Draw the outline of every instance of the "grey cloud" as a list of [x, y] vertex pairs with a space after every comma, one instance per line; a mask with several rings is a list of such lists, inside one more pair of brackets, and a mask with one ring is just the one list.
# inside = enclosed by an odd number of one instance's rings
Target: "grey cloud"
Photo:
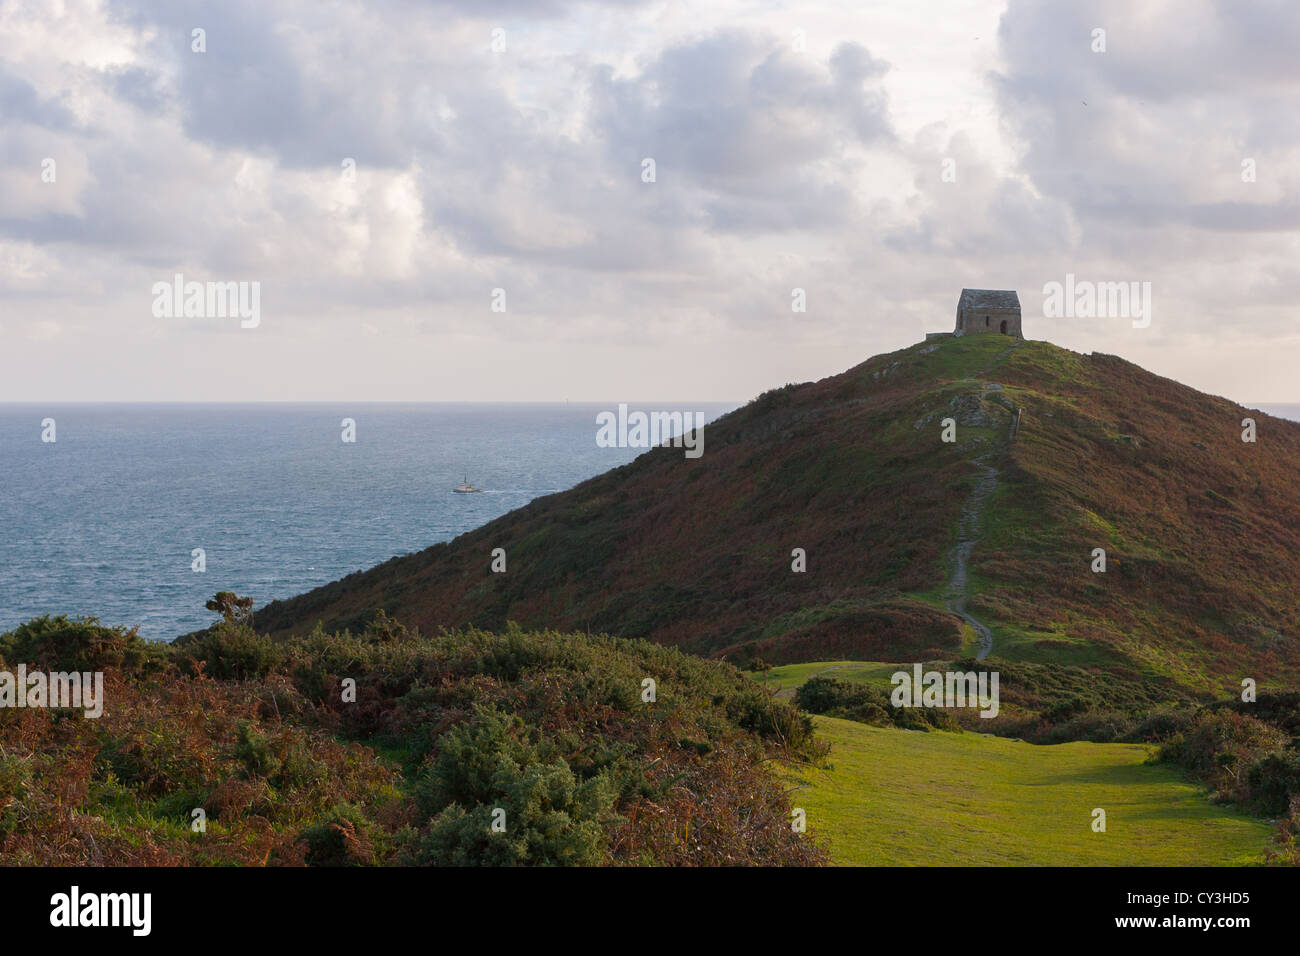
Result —
[[867, 80], [883, 76], [884, 66], [859, 47], [845, 45], [834, 54], [829, 78], [768, 38], [730, 31], [666, 50], [635, 77], [614, 78], [608, 70], [597, 70], [592, 76], [593, 120], [611, 163], [632, 166], [646, 156], [656, 159], [658, 181], [670, 189], [680, 184], [698, 190], [709, 227], [724, 231], [806, 228], [842, 222], [852, 202], [843, 182], [819, 178], [818, 164], [842, 165], [844, 141], [889, 142], [893, 139], [881, 90], [863, 88]]
[[114, 68], [107, 70], [105, 78], [115, 98], [128, 103], [142, 111], [150, 113], [159, 113], [169, 100], [161, 75], [157, 71], [134, 67], [128, 68]]
[[[347, 155], [375, 166], [400, 166], [409, 160], [411, 138], [418, 139], [418, 125], [404, 126], [411, 104], [389, 91], [410, 92], [383, 50], [364, 46], [331, 18], [334, 8], [298, 3], [277, 6], [252, 0], [234, 0], [218, 5], [203, 2], [131, 3], [120, 1], [113, 6], [118, 16], [138, 29], [154, 28], [157, 55], [174, 66], [177, 78], [172, 94], [180, 110], [184, 131], [190, 138], [220, 148], [242, 148], [270, 153], [286, 168], [336, 165]], [[206, 53], [192, 52], [192, 29], [204, 29]], [[358, 8], [341, 8], [359, 16]], [[413, 14], [429, 15], [412, 6]]]
[[7, 123], [24, 122], [47, 129], [56, 130], [70, 130], [78, 125], [75, 117], [63, 104], [42, 95], [28, 82], [6, 70], [4, 64], [0, 61], [0, 122]]
[[[744, 29], [702, 30], [674, 43], [645, 42], [632, 65], [605, 49], [616, 71], [573, 42], [595, 6], [400, 2], [324, 5], [306, 0], [150, 3], [113, 0], [117, 21], [156, 36], [129, 68], [68, 67], [70, 85], [92, 83], [114, 106], [80, 130], [57, 97], [39, 97], [29, 78], [0, 72], [0, 161], [20, 171], [6, 196], [20, 195], [46, 145], [28, 127], [63, 124], [62, 144], [85, 168], [60, 162], [59, 202], [0, 210], [0, 235], [34, 244], [43, 259], [12, 286], [33, 303], [32, 289], [71, 281], [135, 308], [149, 282], [178, 268], [266, 283], [267, 338], [296, 326], [323, 341], [354, 333], [358, 320], [436, 335], [462, 326], [498, 284], [509, 289], [511, 316], [475, 324], [475, 335], [594, 343], [651, 342], [701, 326], [798, 340], [803, 334], [885, 345], [950, 322], [953, 290], [975, 284], [1019, 286], [1029, 309], [1036, 289], [1067, 271], [1148, 276], [1213, 308], [1231, 304], [1248, 282], [1254, 306], [1293, 302], [1297, 276], [1282, 235], [1300, 224], [1286, 150], [1298, 142], [1295, 70], [1281, 57], [1296, 18], [1258, 4], [1191, 6], [1162, 34], [1120, 4], [1064, 5], [1013, 1], [1003, 19], [993, 84], [1011, 168], [959, 120], [907, 134], [895, 127], [885, 92], [891, 49], [845, 42], [828, 57], [793, 53], [787, 38]], [[548, 43], [519, 43], [505, 62], [486, 55], [487, 29], [499, 18], [514, 36], [549, 32]], [[1256, 156], [1267, 185], [1233, 191], [1241, 155]], [[346, 199], [334, 188], [341, 157], [355, 157], [362, 179]], [[866, 200], [881, 169], [901, 181], [902, 192]], [[810, 314], [791, 318], [790, 287], [808, 289]], [[1089, 52], [1091, 27], [1108, 27], [1110, 52]], [[208, 53], [189, 53], [191, 27], [207, 29]], [[958, 159], [958, 183], [939, 181], [942, 158]], [[641, 183], [641, 160], [656, 159], [658, 182]], [[1254, 274], [1224, 283], [1228, 259]]]
[[[1277, 207], [1267, 191], [1227, 201], [1215, 193], [1239, 181], [1241, 159], [1252, 156], [1276, 179], [1268, 161], [1300, 142], [1300, 117], [1293, 106], [1300, 94], [1300, 71], [1295, 68], [1294, 50], [1300, 45], [1300, 6], [1219, 1], [1179, 7], [1162, 29], [1154, 28], [1141, 6], [1103, 2], [1063, 5], [1035, 0], [1013, 0], [1002, 20], [999, 34], [1008, 68], [995, 78], [1002, 110], [1023, 145], [1021, 166], [1042, 193], [1065, 200], [1082, 219], [1104, 226], [1133, 225], [1147, 227], [1176, 224], [1205, 229], [1272, 231], [1292, 227], [1297, 196]], [[1091, 52], [1091, 31], [1097, 26], [1106, 29], [1107, 52]]]

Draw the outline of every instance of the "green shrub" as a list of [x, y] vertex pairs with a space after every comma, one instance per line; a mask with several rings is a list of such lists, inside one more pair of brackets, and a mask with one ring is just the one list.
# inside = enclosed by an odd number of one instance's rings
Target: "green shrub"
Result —
[[888, 690], [824, 677], [814, 677], [805, 682], [796, 692], [796, 702], [801, 709], [809, 712], [876, 725], [891, 725], [906, 729], [927, 731], [933, 729], [959, 731], [960, 727], [953, 715], [943, 708], [931, 707], [893, 707]]
[[536, 748], [524, 739], [524, 724], [519, 718], [502, 712], [493, 706], [476, 707], [472, 719], [446, 733], [439, 742], [439, 751], [418, 782], [415, 792], [417, 807], [425, 815], [434, 815], [452, 803], [471, 805], [491, 800], [500, 793], [495, 776], [504, 768], [517, 768], [536, 758]]
[[306, 828], [301, 832], [300, 839], [305, 845], [305, 860], [309, 866], [367, 866], [376, 862], [372, 834], [372, 826], [361, 809], [353, 805], [344, 804], [337, 807], [322, 820]]
[[182, 659], [188, 662], [192, 669], [219, 679], [253, 679], [263, 677], [280, 664], [283, 655], [269, 638], [259, 634], [246, 624], [222, 622], [201, 636], [186, 644], [181, 650]]
[[0, 840], [18, 828], [21, 824], [23, 816], [23, 803], [28, 794], [32, 774], [30, 758], [15, 754], [0, 752]]
[[596, 865], [607, 861], [605, 825], [612, 818], [613, 790], [602, 775], [581, 782], [559, 757], [551, 764], [530, 763], [524, 766], [501, 762], [493, 773], [494, 798], [468, 807], [456, 802], [444, 808], [431, 821], [416, 850], [416, 861], [423, 864], [448, 865]]
[[1252, 765], [1271, 751], [1280, 750], [1287, 740], [1283, 732], [1256, 719], [1226, 710], [1207, 710], [1199, 714], [1187, 731], [1171, 739], [1161, 750], [1161, 758], [1182, 765], [1207, 783], [1223, 797], [1249, 803], [1249, 772]]
[[131, 674], [142, 674], [164, 667], [167, 655], [167, 646], [144, 640], [132, 629], [101, 626], [95, 617], [75, 618], [45, 615], [25, 622], [12, 631], [0, 635], [0, 660], [15, 664], [20, 662], [35, 665], [46, 671], [93, 672], [115, 669]]
[[1186, 731], [1192, 724], [1195, 716], [1188, 710], [1160, 710], [1150, 714], [1135, 725], [1126, 735], [1125, 740], [1131, 742], [1162, 743]]
[[261, 733], [248, 721], [242, 721], [238, 728], [238, 739], [235, 749], [235, 754], [242, 763], [246, 776], [250, 778], [256, 777], [269, 778], [277, 774], [282, 766], [282, 761], [275, 753], [269, 737]]
[[[551, 748], [528, 741], [523, 722], [492, 707], [478, 707], [470, 721], [448, 732], [417, 788], [417, 806], [432, 818], [416, 849], [416, 863], [445, 865], [594, 864], [605, 861], [605, 825], [612, 821], [615, 789], [603, 773], [581, 780], [560, 756], [545, 757]], [[504, 825], [504, 832], [494, 831], [494, 824]]]
[[1289, 749], [1270, 753], [1256, 761], [1248, 770], [1248, 783], [1251, 803], [1257, 811], [1272, 816], [1280, 816], [1287, 812], [1293, 800], [1300, 797], [1300, 751]]
[[1111, 711], [1087, 711], [1076, 715], [1061, 723], [1052, 726], [1035, 736], [1034, 743], [1052, 744], [1076, 741], [1087, 741], [1097, 743], [1107, 743], [1121, 740], [1131, 733], [1135, 725], [1135, 719], [1127, 715]]

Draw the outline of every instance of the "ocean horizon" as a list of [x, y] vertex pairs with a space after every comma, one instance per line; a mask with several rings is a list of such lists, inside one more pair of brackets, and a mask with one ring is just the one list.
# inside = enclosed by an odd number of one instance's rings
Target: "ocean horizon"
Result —
[[[618, 403], [581, 402], [49, 403], [0, 403], [0, 470], [5, 477], [0, 503], [0, 632], [45, 613], [95, 617], [105, 624], [135, 627], [148, 639], [169, 640], [217, 620], [203, 605], [218, 590], [232, 590], [263, 605], [455, 537], [547, 494], [556, 493], [632, 460], [647, 449], [598, 447], [596, 413], [617, 410]], [[633, 409], [702, 412], [707, 423], [742, 403], [627, 402]], [[483, 490], [478, 495], [451, 492], [464, 479]], [[344, 418], [355, 422], [355, 442], [344, 442]], [[42, 440], [45, 419], [54, 419], [53, 442]]]
[[[0, 501], [0, 633], [43, 613], [93, 617], [106, 624], [133, 627], [150, 639], [171, 640], [217, 619], [203, 604], [219, 590], [233, 590], [262, 606], [468, 532], [541, 496], [556, 493], [636, 458], [646, 449], [597, 447], [596, 413], [616, 410], [618, 403], [580, 402], [283, 402], [213, 403], [156, 402], [152, 403], [0, 403], [0, 471], [6, 479]], [[743, 402], [637, 402], [632, 409], [702, 412], [710, 422]], [[1299, 422], [1300, 403], [1248, 406]], [[355, 420], [356, 442], [341, 440], [345, 417]], [[41, 441], [42, 421], [55, 421], [55, 442]], [[450, 490], [466, 479], [482, 494], [455, 494]], [[202, 549], [204, 571], [193, 571], [195, 549]]]

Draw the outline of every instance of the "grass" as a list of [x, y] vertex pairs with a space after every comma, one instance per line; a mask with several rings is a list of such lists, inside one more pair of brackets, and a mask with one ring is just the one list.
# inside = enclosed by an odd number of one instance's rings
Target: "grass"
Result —
[[957, 380], [967, 380], [978, 375], [992, 363], [1013, 344], [1014, 340], [1002, 336], [984, 335], [974, 335], [941, 342], [940, 347], [930, 351], [924, 351], [925, 346], [909, 351], [916, 364], [922, 372], [938, 379]]
[[[979, 734], [925, 733], [878, 727], [818, 716], [818, 733], [832, 745], [828, 769], [786, 766], [787, 786], [803, 787], [791, 794], [793, 805], [806, 810], [809, 828], [840, 865], [1248, 865], [1260, 863], [1272, 831], [1268, 823], [1210, 803], [1202, 789], [1184, 780], [1174, 768], [1146, 763], [1149, 748], [1141, 745], [1074, 743], [1043, 747]], [[1094, 807], [1106, 810], [1106, 833], [1091, 829]]]
[[791, 693], [812, 677], [822, 675], [849, 682], [878, 684], [886, 687], [890, 686], [890, 676], [904, 665], [876, 662], [851, 661], [822, 661], [778, 666], [764, 673], [750, 671], [746, 674], [769, 690], [776, 689], [781, 696]]

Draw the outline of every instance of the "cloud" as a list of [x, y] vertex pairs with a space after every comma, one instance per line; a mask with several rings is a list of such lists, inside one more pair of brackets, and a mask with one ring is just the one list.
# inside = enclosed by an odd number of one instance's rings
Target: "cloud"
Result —
[[[1232, 337], [1239, 358], [1290, 335], [1300, 206], [1300, 125], [1296, 121], [1298, 14], [1285, 4], [1208, 2], [1151, 6], [990, 1], [936, 24], [905, 3], [873, 14], [833, 3], [673, 5], [566, 2], [357, 2], [68, 0], [66, 17], [44, 3], [0, 7], [0, 260], [15, 267], [0, 283], [10, 360], [3, 399], [54, 383], [87, 397], [170, 397], [177, 384], [206, 383], [214, 397], [298, 397], [321, 381], [343, 382], [357, 360], [389, 368], [402, 397], [572, 397], [615, 381], [637, 392], [735, 399], [782, 380], [821, 375], [949, 324], [957, 290], [968, 284], [1019, 287], [1029, 332], [1075, 348], [1114, 351], [1220, 391], [1286, 381], [1285, 353], [1267, 349], [1268, 370], [1210, 378], [1171, 347]], [[1069, 271], [1098, 280], [1147, 279], [1156, 287], [1158, 318], [1143, 336], [1118, 326], [1034, 322], [1040, 287]], [[149, 310], [151, 284], [180, 272], [197, 279], [261, 281], [264, 321], [253, 337], [218, 327], [160, 326]], [[61, 367], [51, 372], [21, 350], [58, 327]], [[180, 357], [206, 371], [183, 380], [165, 373]], [[555, 355], [556, 375], [539, 372], [526, 352]], [[490, 293], [506, 288], [510, 311], [491, 313]], [[42, 159], [57, 159], [58, 182], [41, 183]], [[806, 290], [809, 312], [790, 312], [794, 287]], [[192, 29], [206, 30], [206, 53], [191, 51]], [[1106, 53], [1091, 52], [1094, 28], [1106, 29]], [[424, 374], [421, 357], [447, 365], [437, 378]], [[506, 50], [490, 48], [494, 28], [505, 29]], [[655, 182], [642, 181], [644, 160], [654, 159]], [[248, 384], [228, 379], [228, 368], [247, 369]], [[105, 356], [129, 375], [105, 376]], [[501, 363], [495, 379], [470, 371]], [[810, 48], [791, 44], [797, 26]]]

